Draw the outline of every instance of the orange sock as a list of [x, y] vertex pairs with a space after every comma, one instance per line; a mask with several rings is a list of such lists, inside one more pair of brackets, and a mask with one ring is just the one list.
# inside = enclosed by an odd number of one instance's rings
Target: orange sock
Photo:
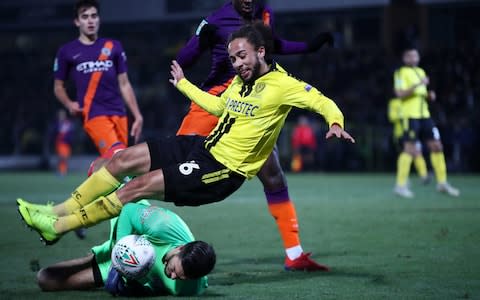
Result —
[[267, 199], [269, 211], [274, 218], [277, 224], [285, 249], [287, 249], [298, 246], [300, 245], [300, 241], [298, 229], [298, 225], [295, 207], [293, 203], [288, 196], [288, 188], [284, 188], [279, 191], [275, 192], [269, 192], [265, 191]]
[[303, 167], [303, 163], [301, 155], [297, 154], [295, 154], [292, 158], [291, 164], [291, 168], [292, 172], [298, 173], [296, 172], [301, 172]]
[[62, 175], [66, 175], [68, 167], [67, 162], [66, 160], [62, 159], [61, 159], [58, 164], [58, 168], [57, 169], [59, 174]]

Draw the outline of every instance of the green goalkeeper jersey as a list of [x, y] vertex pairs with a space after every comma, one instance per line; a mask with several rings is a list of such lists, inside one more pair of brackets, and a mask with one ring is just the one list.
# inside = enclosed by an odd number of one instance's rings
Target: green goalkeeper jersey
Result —
[[150, 272], [144, 278], [136, 280], [156, 293], [167, 293], [173, 295], [197, 295], [202, 293], [208, 285], [206, 276], [199, 279], [191, 280], [174, 280], [167, 277], [164, 271], [165, 266], [162, 261], [163, 256], [174, 248], [185, 244], [194, 241], [194, 237], [189, 228], [181, 218], [176, 214], [168, 209], [136, 203], [131, 203], [124, 206], [121, 213], [118, 218], [112, 221], [112, 226], [111, 239], [103, 244], [92, 249], [96, 256], [104, 281], [108, 274], [108, 269], [111, 263], [110, 258], [102, 259], [102, 251], [106, 256], [110, 255], [111, 251], [115, 242], [125, 236], [132, 234], [143, 235], [152, 243], [155, 248], [156, 256], [156, 261]]
[[330, 126], [335, 123], [343, 127], [344, 118], [342, 113], [334, 102], [309, 84], [297, 79], [290, 75], [277, 64], [273, 63], [270, 67], [270, 71], [258, 78], [252, 84], [244, 83], [239, 76], [235, 76], [231, 84], [219, 98], [203, 91], [185, 79], [181, 79], [176, 87], [189, 98], [194, 99], [197, 104], [210, 113], [220, 117], [216, 127], [205, 140], [205, 146], [217, 160], [231, 170], [244, 176], [249, 179], [255, 176], [271, 153], [288, 114], [293, 107], [310, 110], [322, 114]]

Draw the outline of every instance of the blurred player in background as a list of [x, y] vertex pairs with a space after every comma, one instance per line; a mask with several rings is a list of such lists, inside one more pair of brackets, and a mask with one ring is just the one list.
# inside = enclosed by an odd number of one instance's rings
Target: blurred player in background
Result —
[[[54, 69], [54, 92], [56, 97], [67, 109], [73, 115], [81, 115], [83, 119], [83, 127], [96, 146], [100, 154], [104, 154], [114, 145], [119, 148], [126, 148], [128, 144], [128, 125], [125, 104], [130, 110], [134, 118], [130, 133], [136, 144], [139, 140], [142, 132], [143, 118], [140, 112], [134, 92], [127, 75], [127, 68], [126, 55], [120, 42], [112, 39], [98, 37], [100, 23], [99, 10], [99, 3], [95, 0], [81, 0], [76, 2], [74, 22], [80, 32], [78, 38], [60, 47], [55, 58]], [[66, 91], [65, 82], [71, 76], [76, 88], [76, 99], [70, 98]]]
[[[230, 85], [220, 98], [201, 90], [186, 79], [177, 61], [172, 61], [170, 82], [188, 97], [219, 118], [218, 124], [208, 137], [180, 135], [134, 145], [114, 155], [110, 161], [79, 185], [65, 201], [53, 207], [34, 204], [18, 199], [18, 209], [25, 223], [39, 234], [46, 244], [54, 244], [67, 232], [83, 226], [92, 226], [119, 214], [124, 204], [144, 198], [150, 198], [171, 202], [179, 206], [198, 206], [223, 200], [239, 189], [245, 180], [254, 178], [271, 154], [289, 112], [294, 107], [313, 111], [323, 116], [329, 125], [325, 139], [335, 137], [354, 143], [354, 139], [343, 128], [344, 118], [342, 113], [334, 102], [312, 86], [291, 76], [280, 66], [273, 61], [266, 59], [266, 39], [254, 26], [248, 25], [233, 33], [229, 41], [229, 57], [237, 73]], [[311, 271], [322, 270], [327, 272], [330, 268], [315, 263], [315, 268], [305, 264], [303, 269]], [[127, 175], [138, 175], [119, 189], [122, 178]], [[308, 260], [309, 254], [301, 253], [302, 260]]]
[[315, 132], [307, 116], [299, 116], [298, 122], [295, 126], [293, 130], [291, 140], [293, 156], [292, 154], [291, 168], [293, 172], [300, 172], [303, 170], [312, 170], [314, 166], [315, 158], [315, 153], [317, 148], [317, 144]]
[[[112, 151], [126, 148], [128, 144], [128, 123], [125, 105], [129, 108], [134, 118], [130, 133], [136, 144], [141, 136], [143, 124], [143, 118], [138, 106], [134, 92], [127, 75], [127, 60], [126, 55], [120, 42], [109, 38], [99, 38], [98, 33], [100, 25], [99, 4], [96, 0], [80, 0], [75, 3], [74, 11], [75, 15], [74, 22], [80, 32], [78, 38], [61, 46], [56, 55], [54, 66], [54, 92], [57, 99], [66, 107], [70, 114], [82, 116], [84, 129], [94, 143], [100, 154], [105, 157], [111, 156]], [[72, 100], [67, 93], [65, 82], [71, 76], [76, 89], [76, 99]], [[84, 238], [85, 230], [80, 230], [76, 232], [80, 238]]]
[[[225, 45], [230, 34], [245, 24], [249, 23], [260, 22], [274, 29], [274, 16], [272, 10], [258, 1], [248, 0], [234, 0], [227, 2], [220, 8], [212, 13], [200, 23], [194, 35], [179, 52], [176, 59], [182, 68], [189, 68], [208, 50], [211, 54], [211, 67], [210, 72], [205, 80], [201, 85], [201, 89], [213, 95], [220, 96], [228, 87], [236, 73], [230, 62]], [[286, 254], [285, 269], [293, 270], [297, 269], [322, 270], [316, 263], [303, 253], [299, 235], [299, 229], [295, 207], [289, 196], [286, 178], [280, 165], [277, 148], [275, 148], [271, 155], [257, 176], [263, 184], [269, 210], [276, 222], [282, 239]], [[176, 135], [193, 135], [208, 136], [217, 123], [218, 117], [208, 113], [192, 101], [190, 108]], [[333, 36], [329, 33], [321, 33], [308, 42], [297, 42], [284, 40], [274, 35], [272, 53], [277, 54], [289, 54], [310, 53], [318, 50], [325, 44], [333, 45]]]
[[428, 101], [435, 101], [436, 95], [433, 90], [428, 90], [429, 79], [424, 70], [418, 66], [420, 59], [419, 51], [412, 47], [408, 47], [403, 52], [403, 61], [404, 65], [394, 73], [394, 88], [396, 96], [402, 100], [402, 113], [403, 115], [402, 124], [404, 132], [403, 139], [403, 148], [398, 159], [396, 184], [394, 191], [397, 195], [408, 198], [414, 197], [407, 184], [412, 161], [418, 151], [415, 145], [416, 141], [425, 141], [430, 153], [430, 161], [436, 177], [438, 191], [456, 197], [460, 194], [459, 190], [451, 186], [447, 181], [447, 172], [445, 159], [439, 131], [431, 117], [428, 105]]
[[58, 160], [57, 165], [57, 173], [61, 176], [66, 176], [68, 169], [68, 161], [71, 155], [71, 149], [73, 129], [73, 123], [69, 118], [66, 111], [64, 109], [60, 109], [57, 114], [56, 127], [55, 148]]
[[[102, 287], [115, 296], [148, 296], [169, 295], [190, 296], [202, 294], [208, 285], [206, 276], [213, 268], [216, 261], [216, 256], [212, 247], [207, 243], [195, 240], [193, 235], [184, 221], [172, 211], [163, 208], [147, 205], [143, 203], [132, 203], [125, 206], [118, 218], [111, 219], [111, 226], [110, 239], [102, 244], [92, 248], [92, 254], [85, 257], [60, 262], [42, 269], [37, 274], [38, 285], [44, 291], [84, 290]], [[156, 260], [151, 270], [143, 277], [135, 280], [125, 277], [111, 266], [111, 253], [116, 241], [130, 234], [142, 235], [154, 245], [156, 256]]]
[[[388, 118], [392, 125], [392, 133], [393, 143], [396, 149], [400, 153], [403, 148], [403, 142], [404, 130], [402, 124], [403, 119], [402, 108], [402, 100], [398, 98], [391, 98], [388, 104]], [[413, 157], [413, 163], [417, 172], [420, 177], [423, 184], [427, 184], [430, 182], [430, 178], [424, 157], [422, 151], [422, 145], [420, 141], [417, 141], [415, 144], [416, 151]]]

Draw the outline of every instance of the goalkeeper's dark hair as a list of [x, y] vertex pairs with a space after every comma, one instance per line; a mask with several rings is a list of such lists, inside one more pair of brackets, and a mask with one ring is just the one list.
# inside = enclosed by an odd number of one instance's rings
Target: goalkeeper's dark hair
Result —
[[196, 241], [185, 244], [180, 251], [179, 256], [183, 269], [185, 277], [189, 279], [197, 279], [206, 275], [212, 271], [215, 265], [216, 261], [216, 255], [214, 250], [212, 246], [205, 242], [201, 241]]
[[265, 47], [266, 57], [270, 55], [273, 51], [274, 44], [273, 39], [273, 34], [270, 26], [264, 25], [261, 21], [251, 24], [245, 25], [235, 31], [230, 35], [228, 40], [227, 45], [235, 39], [240, 38], [245, 38], [249, 43], [253, 45], [255, 50], [257, 50], [261, 47]]
[[83, 10], [93, 7], [95, 7], [97, 10], [98, 13], [100, 10], [100, 6], [98, 1], [96, 0], [77, 0], [74, 6], [74, 17], [77, 18], [78, 18], [80, 14]]

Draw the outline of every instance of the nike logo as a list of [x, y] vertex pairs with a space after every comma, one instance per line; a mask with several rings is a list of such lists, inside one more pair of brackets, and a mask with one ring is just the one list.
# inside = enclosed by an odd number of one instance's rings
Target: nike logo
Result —
[[82, 53], [78, 53], [76, 54], [72, 57], [73, 59], [77, 59], [81, 54]]

